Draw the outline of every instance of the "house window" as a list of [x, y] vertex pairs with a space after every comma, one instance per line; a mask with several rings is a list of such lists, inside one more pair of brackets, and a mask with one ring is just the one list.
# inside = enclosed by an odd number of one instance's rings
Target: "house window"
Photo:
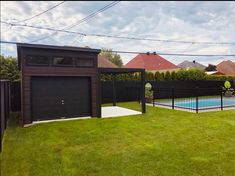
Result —
[[43, 66], [48, 66], [49, 64], [49, 58], [46, 56], [35, 56], [30, 55], [26, 56], [26, 64], [28, 65]]
[[71, 57], [53, 57], [53, 65], [62, 66], [73, 66], [73, 58]]
[[83, 58], [76, 58], [76, 66], [79, 67], [94, 67], [94, 58], [92, 57], [85, 57]]

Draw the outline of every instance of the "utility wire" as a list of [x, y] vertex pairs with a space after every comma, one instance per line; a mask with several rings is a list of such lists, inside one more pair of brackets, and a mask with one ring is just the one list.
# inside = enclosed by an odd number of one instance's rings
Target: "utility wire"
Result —
[[[84, 22], [85, 22], [94, 17], [100, 13], [114, 6], [120, 2], [121, 1], [113, 1], [113, 2], [109, 4], [94, 12], [80, 20], [79, 20], [73, 24], [70, 25], [64, 28], [61, 29], [63, 30], [67, 30], [72, 28]], [[30, 42], [35, 42], [46, 39], [46, 38], [51, 37], [57, 34], [58, 31], [57, 31], [53, 33], [48, 35], [41, 38], [35, 39], [37, 40], [33, 40]]]
[[67, 29], [72, 28], [78, 25], [79, 24], [80, 24], [87, 21], [100, 13], [114, 6], [120, 2], [121, 1], [113, 1], [113, 2], [96, 11], [92, 13], [84, 18], [71, 25], [68, 27], [65, 28]]
[[75, 31], [71, 31], [62, 29], [58, 29], [46, 27], [36, 26], [24, 24], [12, 23], [4, 21], [1, 21], [1, 23], [13, 26], [25, 27], [38, 29], [45, 30], [60, 32], [68, 33], [73, 34], [77, 34], [85, 36], [93, 36], [97, 37], [112, 38], [120, 39], [135, 40], [155, 41], [158, 42], [176, 43], [189, 43], [198, 44], [215, 45], [235, 45], [235, 42], [208, 42], [202, 41], [204, 42], [196, 41], [188, 41], [170, 40], [166, 40], [151, 38], [141, 38], [135, 37], [117, 36], [101, 34], [95, 34], [83, 33]]
[[[192, 54], [176, 53], [166, 53], [156, 52], [153, 54], [160, 55], [165, 55], [180, 56], [203, 56], [207, 57], [206, 56], [210, 57], [217, 56], [223, 57], [230, 56], [235, 56], [235, 54]], [[149, 54], [147, 53], [152, 54], [148, 52], [144, 52], [130, 51], [124, 51], [118, 50], [114, 50], [110, 52], [118, 53], [133, 54]]]
[[[181, 56], [196, 56], [211, 57], [217, 56], [218, 57], [224, 57], [231, 56], [235, 57], [235, 54], [192, 54], [176, 53], [167, 53], [155, 52], [152, 54], [161, 55], [166, 55]], [[117, 50], [113, 50], [109, 52], [119, 53], [132, 54], [151, 54], [150, 52], [146, 52], [130, 51]], [[20, 42], [4, 41], [0, 40], [0, 43], [11, 44], [19, 44]]]
[[36, 26], [24, 24], [13, 23], [2, 21], [1, 22], [1, 23], [6, 24], [12, 26], [25, 27], [37, 29], [46, 30], [60, 32], [70, 33], [83, 35], [86, 36], [86, 34], [74, 31], [70, 31], [66, 30], [58, 29], [47, 27]]
[[25, 18], [27, 19], [17, 21], [17, 23], [20, 23], [28, 21], [41, 15], [46, 13], [51, 10], [59, 6], [64, 3], [66, 2], [64, 1], [61, 2], [55, 5], [44, 11], [29, 18]]
[[[194, 43], [191, 43], [190, 45], [186, 47], [182, 52], [181, 50], [181, 54], [186, 52], [188, 49], [192, 47]], [[178, 59], [180, 57], [177, 57], [173, 59]]]
[[199, 44], [207, 44], [212, 45], [210, 44], [223, 45], [235, 45], [235, 42], [207, 42], [191, 41], [187, 41], [171, 40], [166, 40], [151, 38], [142, 38], [134, 37], [118, 36], [107, 35], [99, 34], [87, 34], [85, 35], [90, 36], [105, 37], [112, 38], [123, 39], [134, 40], [138, 40], [155, 41], [159, 42], [176, 43], [182, 43]]

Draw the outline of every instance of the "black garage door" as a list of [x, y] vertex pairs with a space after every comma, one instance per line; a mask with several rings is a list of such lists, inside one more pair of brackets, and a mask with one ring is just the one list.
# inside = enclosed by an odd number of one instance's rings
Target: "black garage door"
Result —
[[32, 111], [33, 121], [42, 120], [65, 118], [77, 117], [86, 116], [91, 116], [91, 110], [90, 83], [90, 79], [86, 77], [32, 77], [32, 95], [32, 106], [31, 104]]

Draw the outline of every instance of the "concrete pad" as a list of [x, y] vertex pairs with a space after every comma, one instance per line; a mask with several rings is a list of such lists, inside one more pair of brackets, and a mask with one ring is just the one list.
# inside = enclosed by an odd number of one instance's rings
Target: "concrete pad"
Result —
[[115, 117], [123, 116], [136, 115], [141, 114], [141, 112], [125, 108], [116, 106], [109, 106], [105, 107], [102, 107], [101, 110], [101, 116], [102, 118]]
[[66, 121], [76, 120], [89, 119], [92, 117], [88, 116], [87, 117], [83, 117], [69, 118], [64, 118], [52, 120], [45, 120], [37, 121], [33, 121], [32, 124], [23, 125], [25, 126], [23, 127], [28, 127], [36, 124], [47, 123], [53, 122]]

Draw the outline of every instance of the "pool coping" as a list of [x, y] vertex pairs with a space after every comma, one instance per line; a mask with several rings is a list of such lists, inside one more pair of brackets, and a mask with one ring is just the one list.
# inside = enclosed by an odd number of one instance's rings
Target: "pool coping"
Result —
[[[152, 102], [150, 105], [150, 103], [146, 103], [146, 105], [154, 107], [157, 107], [165, 108], [175, 110], [179, 110], [193, 113], [197, 113], [196, 109], [188, 108], [179, 107], [175, 106], [174, 109], [172, 109], [172, 106], [168, 105], [155, 104], [154, 106], [153, 106]], [[204, 109], [198, 109], [198, 113], [209, 112], [216, 111], [231, 110], [235, 110], [235, 106], [230, 107], [232, 106], [227, 107], [229, 106], [225, 107], [225, 105], [222, 110], [221, 107], [217, 107]]]

